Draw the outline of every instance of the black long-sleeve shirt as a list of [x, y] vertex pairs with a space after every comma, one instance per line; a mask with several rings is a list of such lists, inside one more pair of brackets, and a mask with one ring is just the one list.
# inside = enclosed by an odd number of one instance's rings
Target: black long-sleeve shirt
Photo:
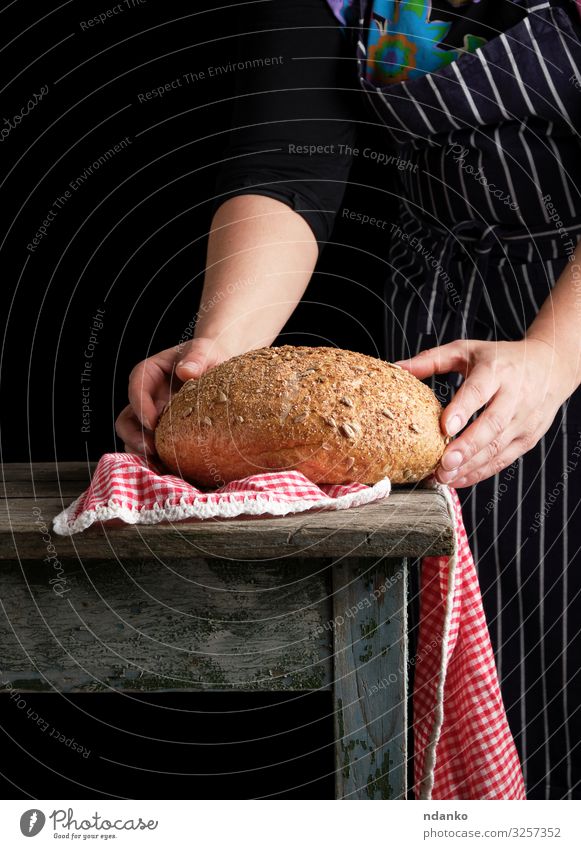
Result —
[[[336, 214], [341, 204], [353, 157], [350, 150], [355, 146], [359, 127], [376, 120], [359, 87], [352, 30], [341, 28], [325, 0], [275, 0], [248, 5], [244, 20], [244, 29], [239, 38], [239, 69], [236, 73], [235, 104], [229, 145], [217, 179], [214, 209], [230, 197], [243, 194], [267, 195], [289, 205], [309, 223], [320, 246], [329, 239]], [[526, 13], [523, 7], [508, 1], [488, 0], [479, 4], [470, 4], [467, 14], [456, 12], [450, 3], [437, 5], [449, 7], [447, 13], [453, 22], [448, 38], [449, 43], [461, 43], [466, 26], [489, 38], [511, 26]], [[575, 6], [565, 0], [554, 0], [569, 11], [578, 28], [579, 22]]]
[[236, 76], [235, 101], [229, 145], [217, 179], [214, 209], [234, 195], [249, 194], [267, 195], [289, 205], [309, 222], [319, 244], [329, 239], [336, 213], [341, 204], [352, 160], [349, 150], [355, 143], [358, 123], [370, 119], [364, 112], [353, 56], [348, 40], [324, 0], [277, 0], [273, 3], [257, 4], [245, 22], [245, 30], [254, 35], [241, 34]]

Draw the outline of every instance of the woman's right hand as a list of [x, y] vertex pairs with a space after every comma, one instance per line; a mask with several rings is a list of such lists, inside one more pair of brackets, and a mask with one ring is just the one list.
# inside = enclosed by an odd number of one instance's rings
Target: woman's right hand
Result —
[[145, 455], [155, 455], [155, 448], [153, 434], [159, 417], [169, 400], [187, 380], [200, 377], [205, 371], [230, 358], [233, 354], [223, 348], [213, 339], [201, 337], [193, 340], [181, 349], [177, 346], [160, 352], [138, 363], [130, 373], [128, 395], [130, 403], [125, 407], [116, 420], [116, 432], [124, 444], [125, 451]]

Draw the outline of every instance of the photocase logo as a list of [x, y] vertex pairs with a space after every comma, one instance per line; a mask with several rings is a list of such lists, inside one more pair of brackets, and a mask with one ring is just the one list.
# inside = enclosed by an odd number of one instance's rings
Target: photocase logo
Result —
[[23, 835], [29, 837], [33, 837], [40, 833], [46, 822], [46, 818], [43, 812], [38, 809], [31, 809], [22, 814], [20, 821], [20, 828]]

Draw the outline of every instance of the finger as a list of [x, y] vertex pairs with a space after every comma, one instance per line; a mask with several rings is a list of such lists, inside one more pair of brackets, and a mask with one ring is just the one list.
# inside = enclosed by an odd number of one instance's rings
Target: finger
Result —
[[153, 431], [160, 415], [170, 397], [170, 382], [175, 370], [175, 363], [178, 356], [178, 347], [173, 347], [164, 350], [138, 364], [132, 371], [129, 378], [129, 399], [135, 413], [144, 426]]
[[127, 406], [120, 414], [116, 421], [116, 431], [118, 435], [123, 441], [125, 446], [125, 450], [143, 455], [151, 454], [155, 454], [155, 444], [152, 434], [144, 429], [140, 421], [137, 419], [131, 406]]
[[154, 430], [161, 411], [165, 403], [169, 398], [169, 384], [166, 370], [170, 363], [152, 358], [141, 362], [132, 370], [129, 380], [128, 395], [131, 407], [140, 422], [150, 431]]
[[521, 456], [533, 447], [538, 440], [534, 438], [531, 441], [524, 437], [517, 437], [493, 460], [483, 462], [483, 464], [454, 480], [452, 485], [457, 489], [474, 485], [501, 472], [516, 461]]
[[131, 422], [131, 420], [134, 416], [132, 409], [128, 404], [121, 412], [118, 416], [115, 423], [115, 430], [120, 439], [124, 441], [126, 440], [126, 435], [134, 426]]
[[527, 411], [514, 417], [494, 446], [487, 445], [453, 473], [448, 474], [439, 470], [437, 476], [440, 482], [451, 483], [455, 486], [457, 480], [474, 475], [480, 469], [484, 469], [494, 462], [513, 442], [518, 442], [521, 447], [521, 453], [525, 453], [537, 443], [540, 434], [546, 432], [546, 422], [552, 420], [547, 418], [543, 411], [535, 411], [531, 413]]
[[455, 371], [464, 373], [473, 347], [476, 343], [470, 340], [457, 340], [457, 341], [433, 348], [424, 350], [417, 355], [409, 359], [397, 361], [395, 364], [407, 370], [420, 379], [424, 379], [433, 375]]
[[[460, 451], [445, 452], [440, 466], [436, 471], [436, 477], [439, 482], [456, 485], [456, 481], [472, 472], [478, 468], [494, 461], [518, 435], [519, 430], [511, 416], [510, 408], [506, 407], [504, 411], [500, 409], [493, 414], [492, 420], [484, 420], [484, 412], [462, 435], [462, 440], [465, 434], [469, 443], [463, 443]], [[506, 417], [507, 424], [501, 429], [498, 424], [501, 417]]]
[[[486, 405], [500, 388], [500, 379], [495, 369], [488, 364], [479, 363], [472, 369], [455, 395], [442, 414], [441, 419], [442, 430], [449, 436], [455, 436], [467, 423], [474, 413]], [[455, 444], [452, 450], [461, 451], [463, 446]], [[449, 464], [448, 469], [453, 467]]]
[[200, 377], [207, 370], [220, 362], [223, 358], [220, 354], [220, 350], [213, 339], [199, 338], [192, 341], [184, 352], [176, 367], [176, 373], [179, 379], [184, 381]]
[[129, 453], [134, 453], [145, 457], [149, 457], [155, 455], [155, 446], [151, 438], [144, 437], [143, 439], [136, 435], [135, 438], [129, 437], [127, 442], [125, 442], [124, 450]]
[[492, 401], [478, 417], [460, 436], [447, 446], [440, 463], [441, 467], [438, 479], [442, 482], [448, 482], [452, 479], [448, 474], [455, 470], [457, 478], [461, 469], [474, 458], [484, 452], [488, 461], [499, 454], [516, 435], [517, 430], [514, 426], [515, 408], [515, 397], [506, 389], [497, 393]]

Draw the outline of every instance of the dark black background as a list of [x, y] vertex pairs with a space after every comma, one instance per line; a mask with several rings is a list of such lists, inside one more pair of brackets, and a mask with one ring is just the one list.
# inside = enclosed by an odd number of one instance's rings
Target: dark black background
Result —
[[[2, 459], [6, 461], [95, 459], [117, 447], [113, 421], [126, 402], [127, 377], [132, 366], [149, 354], [176, 343], [196, 312], [201, 289], [214, 180], [227, 141], [234, 80], [230, 73], [168, 92], [164, 97], [139, 104], [138, 94], [192, 72], [235, 59], [245, 48], [244, 6], [145, 1], [83, 32], [80, 23], [116, 5], [96, 2], [37, 3], [15, 0], [0, 13], [1, 119], [15, 115], [44, 84], [49, 90], [42, 100], [0, 144], [1, 288], [5, 317], [1, 363]], [[26, 696], [29, 705], [92, 750], [86, 760], [43, 737], [1, 700], [3, 733], [0, 795], [69, 796], [79, 798], [110, 794], [137, 798], [248, 797], [272, 793], [332, 797], [331, 704], [323, 693], [287, 700], [253, 694], [241, 696], [171, 696], [139, 700], [94, 694], [67, 700], [58, 695]], [[381, 343], [381, 302], [388, 234], [339, 220], [304, 300], [284, 331], [284, 342], [314, 344], [320, 341], [375, 354]], [[357, 159], [344, 204], [372, 215], [390, 216], [373, 187], [379, 181], [378, 165]], [[26, 249], [57, 199], [92, 161], [126, 137], [131, 143], [99, 169], [62, 205], [34, 253]], [[92, 366], [90, 433], [82, 433], [81, 375], [93, 317], [98, 308], [105, 311]], [[235, 776], [211, 780], [178, 774], [233, 771]], [[364, 143], [386, 147], [371, 119]], [[154, 743], [149, 738], [182, 740], [190, 745]], [[132, 763], [143, 769], [120, 768], [109, 761]], [[229, 745], [191, 746], [195, 741]], [[261, 743], [236, 743], [260, 736]]]

